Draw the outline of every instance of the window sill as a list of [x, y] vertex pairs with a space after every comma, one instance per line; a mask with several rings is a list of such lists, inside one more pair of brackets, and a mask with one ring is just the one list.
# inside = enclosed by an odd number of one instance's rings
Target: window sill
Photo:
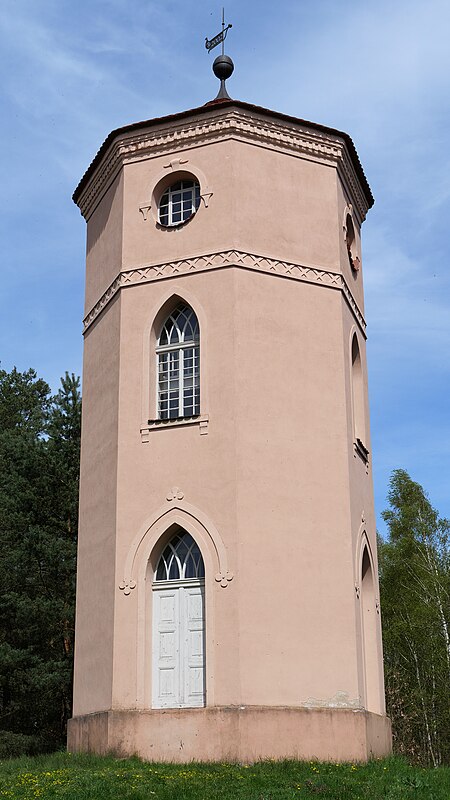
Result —
[[198, 425], [200, 435], [204, 435], [208, 433], [209, 417], [208, 415], [198, 415], [193, 417], [170, 419], [160, 419], [148, 420], [147, 424], [142, 426], [140, 430], [141, 440], [144, 443], [148, 442], [150, 434], [152, 431], [170, 428], [186, 427], [192, 425]]

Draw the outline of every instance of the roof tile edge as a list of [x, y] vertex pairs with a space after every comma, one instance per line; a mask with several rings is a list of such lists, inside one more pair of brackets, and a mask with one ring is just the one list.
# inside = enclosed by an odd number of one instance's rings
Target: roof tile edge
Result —
[[[351, 137], [345, 132], [240, 101], [223, 99], [220, 103], [209, 104], [174, 114], [130, 124], [114, 130], [108, 135], [75, 189], [73, 199], [87, 219], [96, 204], [96, 200], [120, 169], [130, 151], [144, 155], [142, 145], [142, 134], [152, 128], [156, 128], [161, 137], [164, 131], [167, 144], [158, 148], [155, 141], [148, 140], [148, 149], [162, 152], [173, 148], [176, 131], [184, 130], [189, 120], [191, 129], [196, 128], [190, 139], [183, 136], [183, 149], [192, 144], [192, 140], [208, 136], [198, 131], [198, 120], [203, 118], [205, 124], [209, 117], [222, 118], [235, 108], [234, 119], [243, 122], [251, 120], [255, 122], [255, 129], [259, 127], [258, 136], [252, 136], [248, 126], [244, 135], [241, 124], [240, 134], [250, 138], [256, 143], [257, 138], [264, 139], [260, 123], [267, 121], [266, 129], [274, 143], [276, 128], [279, 132], [284, 124], [289, 130], [290, 143], [279, 138], [279, 146], [316, 155], [322, 160], [327, 156], [333, 161], [340, 162], [355, 196], [362, 221], [373, 203], [374, 199]], [[296, 143], [292, 144], [292, 132], [297, 128], [299, 133]], [[108, 165], [108, 169], [100, 170], [101, 164]], [[228, 127], [224, 135], [231, 135]], [[345, 159], [345, 148], [349, 155]], [[217, 137], [218, 132], [216, 127], [214, 132]], [[137, 147], [139, 141], [142, 147]], [[169, 128], [171, 133], [169, 142]]]

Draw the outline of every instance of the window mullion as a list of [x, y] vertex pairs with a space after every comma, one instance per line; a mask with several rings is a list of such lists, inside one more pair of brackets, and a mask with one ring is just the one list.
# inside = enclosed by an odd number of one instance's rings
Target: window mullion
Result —
[[157, 347], [156, 350], [157, 353], [163, 353], [176, 351], [178, 350], [180, 346], [179, 342], [176, 342], [178, 343], [167, 345], [162, 345]]
[[156, 358], [157, 385], [156, 399], [157, 409], [157, 415], [160, 419], [162, 417], [161, 408], [161, 361], [162, 361], [160, 353], [157, 353]]
[[179, 358], [179, 415], [184, 417], [184, 349], [180, 347]]
[[197, 389], [199, 397], [200, 383], [200, 377], [199, 362], [200, 350], [199, 346], [194, 345], [193, 350], [193, 407], [195, 413], [200, 413], [199, 401], [197, 405]]

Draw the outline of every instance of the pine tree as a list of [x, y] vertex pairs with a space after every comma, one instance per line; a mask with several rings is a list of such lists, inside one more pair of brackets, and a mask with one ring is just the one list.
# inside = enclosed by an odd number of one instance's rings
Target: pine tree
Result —
[[66, 374], [56, 398], [51, 397], [48, 385], [31, 370], [23, 373], [13, 370], [10, 374], [0, 370], [0, 570], [3, 577], [3, 588], [0, 606], [0, 730], [29, 736], [35, 747], [53, 747], [62, 741], [71, 703], [76, 557], [78, 480], [81, 404], [78, 378]]

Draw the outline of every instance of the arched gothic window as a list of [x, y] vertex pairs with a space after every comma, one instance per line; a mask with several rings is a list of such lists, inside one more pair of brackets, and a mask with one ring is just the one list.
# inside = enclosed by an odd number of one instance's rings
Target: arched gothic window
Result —
[[352, 363], [352, 380], [353, 402], [354, 426], [354, 432], [355, 438], [364, 444], [366, 439], [365, 432], [364, 394], [364, 388], [361, 358], [357, 335], [354, 333], [352, 340], [352, 347], [351, 351]]
[[197, 416], [200, 412], [199, 331], [198, 320], [192, 308], [184, 303], [180, 303], [172, 312], [164, 322], [158, 341], [156, 350], [158, 366], [158, 415], [160, 419], [173, 419]]
[[155, 581], [176, 581], [190, 579], [203, 579], [205, 574], [204, 569], [204, 562], [199, 548], [192, 536], [187, 532], [180, 529], [179, 533], [174, 536], [167, 545], [159, 559], [155, 577]]

